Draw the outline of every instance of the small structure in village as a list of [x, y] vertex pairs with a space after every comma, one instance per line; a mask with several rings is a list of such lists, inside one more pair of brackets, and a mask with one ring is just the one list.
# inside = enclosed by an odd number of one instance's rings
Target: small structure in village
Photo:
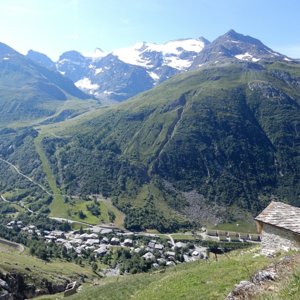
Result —
[[262, 234], [261, 241], [261, 252], [266, 255], [270, 255], [282, 250], [288, 251], [289, 250], [300, 250], [300, 208], [296, 207], [280, 202], [272, 201], [255, 219], [256, 221], [258, 233]]

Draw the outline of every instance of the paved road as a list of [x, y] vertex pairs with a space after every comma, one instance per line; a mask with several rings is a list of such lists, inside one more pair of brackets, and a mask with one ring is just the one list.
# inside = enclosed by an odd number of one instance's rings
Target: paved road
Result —
[[29, 177], [21, 172], [15, 165], [6, 160], [2, 158], [0, 158], [0, 162], [1, 161], [7, 164], [11, 167], [20, 175], [25, 178], [29, 181], [38, 186], [45, 192], [47, 193], [47, 194], [52, 196], [52, 195], [46, 188]]

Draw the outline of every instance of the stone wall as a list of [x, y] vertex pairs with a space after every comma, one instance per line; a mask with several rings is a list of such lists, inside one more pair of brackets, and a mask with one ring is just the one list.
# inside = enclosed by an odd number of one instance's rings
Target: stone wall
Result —
[[282, 250], [286, 251], [291, 250], [300, 250], [300, 236], [291, 232], [291, 231], [286, 230], [267, 224], [263, 224], [262, 233], [261, 252], [266, 255], [275, 253]]

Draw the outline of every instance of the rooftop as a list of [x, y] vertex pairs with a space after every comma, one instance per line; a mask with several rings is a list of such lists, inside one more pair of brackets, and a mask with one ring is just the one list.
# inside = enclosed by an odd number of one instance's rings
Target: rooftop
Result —
[[255, 219], [255, 220], [285, 229], [289, 230], [295, 233], [300, 234], [300, 208], [296, 207], [280, 202], [272, 201]]

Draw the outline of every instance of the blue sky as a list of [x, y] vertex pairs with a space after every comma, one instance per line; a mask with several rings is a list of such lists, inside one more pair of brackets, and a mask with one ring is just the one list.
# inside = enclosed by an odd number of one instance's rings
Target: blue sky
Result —
[[0, 0], [0, 41], [9, 45], [24, 54], [31, 48], [44, 53], [56, 60], [64, 51], [77, 50], [84, 53], [93, 51], [97, 46], [108, 52], [114, 49], [129, 46], [139, 41], [162, 43], [173, 39], [203, 36], [211, 41], [231, 29], [244, 34], [258, 38], [268, 46], [287, 55], [300, 58], [300, 0], [170, 0]]

